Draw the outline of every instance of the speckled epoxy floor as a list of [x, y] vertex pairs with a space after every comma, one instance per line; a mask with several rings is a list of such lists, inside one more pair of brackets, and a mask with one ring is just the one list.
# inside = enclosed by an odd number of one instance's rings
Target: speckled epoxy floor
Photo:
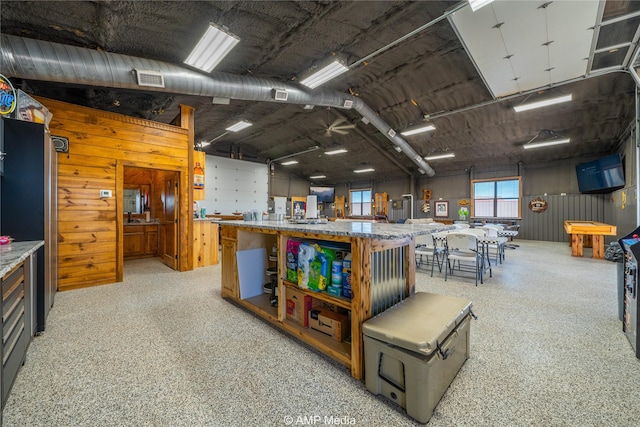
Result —
[[[59, 293], [45, 333], [33, 341], [4, 412], [4, 426], [284, 426], [291, 416], [294, 425], [326, 425], [325, 416], [363, 426], [410, 426], [416, 424], [399, 409], [367, 391], [364, 384], [351, 378], [347, 370], [220, 297], [220, 267], [214, 266], [183, 273], [171, 271], [155, 260], [139, 260], [126, 263], [123, 283]], [[624, 335], [617, 317], [616, 264], [606, 261], [571, 257], [567, 244], [521, 241], [518, 250], [507, 250], [505, 264], [494, 268], [493, 277], [476, 288], [471, 278], [456, 277], [444, 283], [444, 276], [417, 273], [417, 290], [464, 297], [472, 300], [479, 319], [471, 324], [471, 355], [435, 410], [429, 426], [625, 426], [640, 425], [640, 365]]]

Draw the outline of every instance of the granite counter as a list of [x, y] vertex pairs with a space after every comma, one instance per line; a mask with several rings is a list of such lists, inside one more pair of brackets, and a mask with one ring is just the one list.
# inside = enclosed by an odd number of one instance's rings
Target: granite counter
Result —
[[44, 241], [26, 241], [22, 242], [13, 242], [9, 244], [0, 246], [0, 277], [2, 277], [13, 269], [17, 265], [22, 262], [39, 248], [44, 245]]
[[331, 236], [341, 236], [370, 239], [389, 240], [412, 238], [419, 235], [427, 234], [437, 231], [423, 224], [404, 224], [376, 223], [357, 221], [323, 222], [324, 223], [294, 223], [286, 221], [224, 221], [216, 221], [222, 226], [248, 227], [258, 229], [290, 232], [319, 234]]

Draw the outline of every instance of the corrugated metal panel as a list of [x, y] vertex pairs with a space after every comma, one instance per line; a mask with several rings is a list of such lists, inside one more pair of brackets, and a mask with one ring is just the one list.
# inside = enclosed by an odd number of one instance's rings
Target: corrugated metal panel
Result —
[[542, 197], [547, 203], [548, 209], [541, 213], [535, 213], [528, 209], [530, 201], [540, 196], [529, 196], [523, 197], [522, 221], [520, 223], [519, 238], [531, 240], [539, 240], [560, 242], [569, 241], [564, 229], [564, 220], [583, 220], [605, 222], [605, 205], [609, 195], [601, 194], [590, 195], [582, 194], [563, 195], [550, 195]]
[[408, 296], [405, 291], [407, 281], [404, 268], [405, 262], [405, 247], [399, 247], [377, 252], [371, 253], [371, 275], [372, 315], [376, 315], [382, 312], [403, 300]]
[[[612, 193], [613, 203], [610, 203], [606, 213], [607, 223], [615, 224], [617, 227], [617, 235], [616, 239], [626, 235], [637, 227], [636, 216], [638, 198], [637, 197], [636, 186], [631, 186], [621, 190]], [[605, 237], [605, 241], [611, 241], [615, 239]]]

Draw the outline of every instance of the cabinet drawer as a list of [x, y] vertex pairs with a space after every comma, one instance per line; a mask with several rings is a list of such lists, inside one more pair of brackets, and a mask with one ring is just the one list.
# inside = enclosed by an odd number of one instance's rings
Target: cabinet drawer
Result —
[[24, 351], [23, 339], [25, 334], [24, 333], [25, 326], [24, 321], [24, 312], [22, 315], [18, 317], [16, 326], [3, 343], [3, 365], [5, 365], [7, 361], [11, 356], [12, 353], [15, 352], [23, 353]]
[[2, 281], [2, 299], [4, 302], [7, 298], [20, 283], [24, 281], [24, 263], [21, 263], [18, 267], [14, 269], [11, 273], [5, 276]]
[[20, 305], [24, 307], [24, 297], [25, 295], [23, 283], [22, 281], [15, 289], [3, 302], [2, 319], [3, 325], [13, 312], [19, 309]]
[[2, 402], [5, 403], [17, 375], [18, 371], [24, 360], [26, 353], [26, 348], [28, 343], [27, 334], [23, 326], [16, 331], [15, 340], [10, 342], [11, 346], [5, 348], [2, 370]]
[[124, 235], [131, 234], [139, 234], [144, 232], [144, 225], [140, 224], [141, 225], [125, 225], [124, 228], [123, 233]]
[[24, 304], [18, 304], [15, 310], [7, 316], [6, 321], [3, 321], [2, 330], [2, 344], [5, 345], [9, 341], [12, 334], [16, 329], [20, 329], [20, 325], [24, 327], [24, 318], [25, 308]]

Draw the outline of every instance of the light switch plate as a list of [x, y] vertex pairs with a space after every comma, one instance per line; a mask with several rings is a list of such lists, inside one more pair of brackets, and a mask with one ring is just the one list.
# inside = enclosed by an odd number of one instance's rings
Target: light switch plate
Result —
[[100, 190], [100, 197], [103, 198], [108, 198], [112, 197], [112, 190]]

